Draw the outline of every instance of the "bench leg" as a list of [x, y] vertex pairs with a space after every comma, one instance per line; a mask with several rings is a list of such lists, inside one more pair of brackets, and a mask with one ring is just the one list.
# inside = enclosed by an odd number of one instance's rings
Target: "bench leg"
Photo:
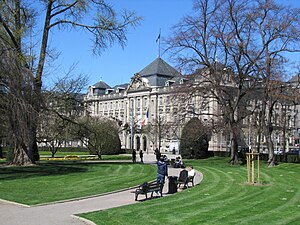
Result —
[[136, 193], [135, 193], [135, 200], [136, 202], [138, 198], [138, 194]]

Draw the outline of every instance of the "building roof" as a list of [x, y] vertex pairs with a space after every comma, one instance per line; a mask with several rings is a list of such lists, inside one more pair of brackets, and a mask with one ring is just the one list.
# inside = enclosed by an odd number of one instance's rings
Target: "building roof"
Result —
[[139, 72], [139, 75], [140, 73], [141, 77], [145, 77], [153, 75], [160, 75], [172, 77], [177, 76], [181, 76], [179, 72], [159, 57], [158, 57], [151, 63]]
[[111, 87], [103, 81], [101, 80], [92, 86], [94, 86], [94, 88], [106, 90], [104, 89], [111, 89]]
[[118, 88], [121, 89], [119, 88], [123, 89], [126, 89], [129, 85], [129, 83], [125, 83], [123, 84], [119, 84], [113, 87], [114, 90], [117, 90]]

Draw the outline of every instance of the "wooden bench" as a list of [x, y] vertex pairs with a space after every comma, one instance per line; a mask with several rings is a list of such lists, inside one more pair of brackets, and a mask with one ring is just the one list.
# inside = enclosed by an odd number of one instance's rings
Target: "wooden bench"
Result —
[[156, 181], [151, 181], [153, 182], [146, 182], [140, 185], [135, 191], [135, 201], [139, 200], [138, 199], [138, 195], [140, 194], [144, 194], [146, 196], [146, 200], [148, 198], [147, 194], [150, 193], [151, 193], [151, 199], [153, 196], [153, 192], [159, 192], [161, 197], [162, 197], [162, 195], [161, 184]]
[[194, 181], [195, 173], [194, 176], [187, 176], [187, 171], [185, 174], [184, 172], [186, 171], [182, 171], [183, 174], [180, 174], [179, 178], [177, 182], [178, 187], [180, 187], [182, 183], [184, 186], [184, 188], [188, 188], [190, 186], [187, 184], [192, 183], [192, 186], [194, 186]]
[[195, 173], [194, 176], [188, 176], [187, 179], [186, 183], [187, 187], [189, 187], [188, 184], [188, 183], [192, 183], [192, 186], [194, 186], [194, 181]]

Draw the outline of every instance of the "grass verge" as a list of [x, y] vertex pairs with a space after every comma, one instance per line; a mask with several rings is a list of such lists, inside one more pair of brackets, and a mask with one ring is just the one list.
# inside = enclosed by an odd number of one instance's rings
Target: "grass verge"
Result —
[[194, 165], [195, 169], [203, 173], [204, 179], [200, 185], [168, 197], [147, 201], [133, 205], [96, 212], [81, 214], [80, 216], [90, 220], [99, 225], [103, 224], [107, 225], [112, 224], [178, 224], [252, 224], [288, 224], [293, 225], [299, 224], [300, 218], [300, 164], [281, 164], [273, 168], [267, 168], [262, 162], [260, 175], [263, 185], [259, 186], [250, 186], [245, 184], [247, 180], [247, 175], [246, 166], [229, 166], [227, 163], [228, 158], [211, 158], [204, 160], [186, 161], [186, 163]]

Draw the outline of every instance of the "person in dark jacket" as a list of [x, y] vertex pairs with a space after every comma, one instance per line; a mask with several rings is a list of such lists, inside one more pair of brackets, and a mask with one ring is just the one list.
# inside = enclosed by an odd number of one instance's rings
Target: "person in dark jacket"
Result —
[[165, 162], [163, 157], [161, 157], [157, 162], [157, 182], [160, 183], [161, 187], [161, 189], [160, 190], [162, 194], [163, 185], [164, 187], [165, 177], [168, 176], [168, 170], [167, 163]]
[[156, 155], [156, 159], [158, 162], [161, 156], [161, 154], [158, 148], [156, 148], [154, 152], [154, 154]]
[[133, 148], [132, 153], [132, 159], [133, 163], [136, 163], [136, 152]]
[[143, 150], [140, 150], [139, 154], [140, 156], [141, 163], [145, 163], [143, 161], [143, 153], [144, 155]]

